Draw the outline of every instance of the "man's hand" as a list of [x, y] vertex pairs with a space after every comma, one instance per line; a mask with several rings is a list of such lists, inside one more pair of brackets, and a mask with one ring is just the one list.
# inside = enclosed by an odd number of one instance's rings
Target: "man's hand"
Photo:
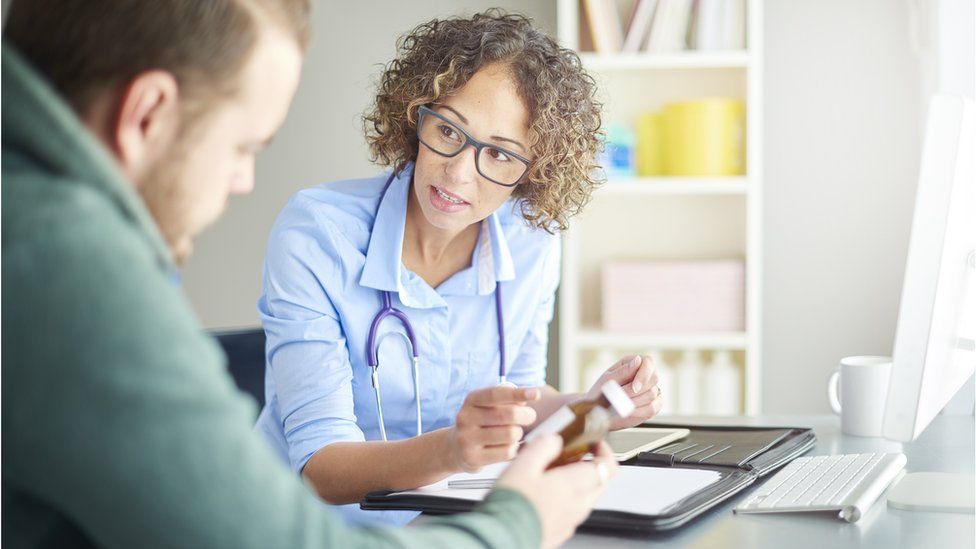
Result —
[[610, 379], [617, 381], [635, 404], [635, 410], [629, 417], [616, 419], [613, 423], [611, 428], [615, 430], [635, 426], [656, 415], [662, 407], [661, 390], [658, 386], [658, 378], [652, 357], [644, 355], [636, 355], [622, 358], [605, 372], [600, 377], [584, 396], [585, 399], [592, 399], [600, 395], [600, 388]]
[[524, 427], [532, 424], [536, 418], [536, 411], [525, 403], [540, 399], [541, 391], [537, 388], [519, 388], [507, 386], [496, 386], [473, 391], [467, 396], [448, 437], [448, 452], [457, 468], [466, 472], [476, 472], [486, 465], [511, 459], [516, 455]]
[[582, 461], [546, 470], [549, 464], [558, 457], [562, 448], [562, 439], [557, 435], [544, 435], [528, 444], [496, 482], [495, 486], [508, 488], [521, 493], [536, 509], [542, 528], [542, 548], [558, 547], [571, 536], [579, 524], [588, 517], [598, 497], [604, 492], [607, 482], [617, 471], [617, 463], [606, 443], [602, 442], [598, 445], [593, 461]]

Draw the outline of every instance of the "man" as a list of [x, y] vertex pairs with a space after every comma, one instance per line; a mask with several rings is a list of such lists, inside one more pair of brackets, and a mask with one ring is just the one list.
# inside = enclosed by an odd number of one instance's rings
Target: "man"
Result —
[[175, 266], [191, 253], [193, 236], [218, 217], [229, 195], [251, 191], [255, 156], [282, 122], [297, 85], [307, 33], [307, 0], [20, 0], [11, 5], [5, 29], [2, 100], [3, 369], [2, 424], [3, 543], [15, 547], [188, 547], [513, 546], [553, 545], [564, 541], [584, 518], [614, 466], [604, 447], [595, 464], [585, 463], [544, 471], [561, 447], [553, 436], [525, 449], [478, 511], [401, 530], [355, 529], [342, 523], [289, 473], [252, 432], [254, 405], [234, 389], [217, 346], [202, 332], [184, 296], [172, 282]]

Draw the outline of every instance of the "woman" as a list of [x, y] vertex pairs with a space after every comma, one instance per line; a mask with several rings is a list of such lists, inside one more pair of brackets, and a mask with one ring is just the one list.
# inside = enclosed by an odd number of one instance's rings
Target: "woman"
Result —
[[[436, 20], [420, 26], [400, 42], [398, 56], [383, 73], [375, 105], [364, 120], [373, 158], [393, 171], [375, 178], [324, 184], [298, 193], [281, 212], [270, 237], [260, 309], [268, 340], [267, 403], [257, 424], [296, 471], [302, 473], [327, 502], [355, 504], [369, 491], [410, 489], [513, 457], [524, 432], [563, 404], [582, 395], [563, 395], [544, 385], [548, 331], [560, 267], [558, 232], [589, 198], [601, 120], [592, 79], [581, 69], [578, 57], [538, 31], [524, 17], [491, 11], [465, 19]], [[591, 393], [607, 379], [617, 379], [637, 403], [637, 412], [617, 428], [638, 424], [661, 408], [653, 365], [647, 357], [626, 357], [606, 373]], [[384, 513], [383, 520], [406, 522], [413, 513]], [[349, 518], [362, 519], [367, 514], [352, 504], [343, 509]]]

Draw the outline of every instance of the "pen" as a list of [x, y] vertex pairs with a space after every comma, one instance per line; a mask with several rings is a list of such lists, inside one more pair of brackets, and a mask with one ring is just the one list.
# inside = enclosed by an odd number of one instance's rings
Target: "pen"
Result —
[[491, 489], [495, 483], [494, 479], [486, 478], [480, 479], [473, 479], [453, 480], [448, 482], [448, 489]]
[[666, 453], [642, 452], [637, 455], [635, 464], [642, 465], [669, 466], [673, 466], [675, 457], [674, 459], [674, 454]]

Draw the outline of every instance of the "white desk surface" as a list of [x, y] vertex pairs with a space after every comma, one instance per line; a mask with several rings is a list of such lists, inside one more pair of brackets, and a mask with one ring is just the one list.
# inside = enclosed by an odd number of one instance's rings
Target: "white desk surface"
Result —
[[[837, 549], [850, 547], [865, 548], [928, 548], [939, 549], [976, 547], [976, 515], [904, 511], [888, 508], [883, 494], [869, 512], [856, 523], [846, 523], [834, 513], [805, 513], [746, 515], [733, 515], [732, 508], [767, 478], [748, 488], [687, 524], [672, 531], [649, 535], [616, 536], [600, 533], [578, 532], [565, 547], [624, 547], [647, 546], [671, 548], [736, 548]], [[927, 471], [973, 474], [976, 467], [976, 423], [973, 416], [937, 416], [916, 441], [906, 444], [896, 443], [877, 438], [865, 438], [841, 435], [839, 416], [769, 416], [722, 418], [662, 418], [662, 422], [706, 424], [813, 427], [817, 436], [817, 446], [805, 455], [877, 452], [903, 452], [908, 458], [906, 472]]]

